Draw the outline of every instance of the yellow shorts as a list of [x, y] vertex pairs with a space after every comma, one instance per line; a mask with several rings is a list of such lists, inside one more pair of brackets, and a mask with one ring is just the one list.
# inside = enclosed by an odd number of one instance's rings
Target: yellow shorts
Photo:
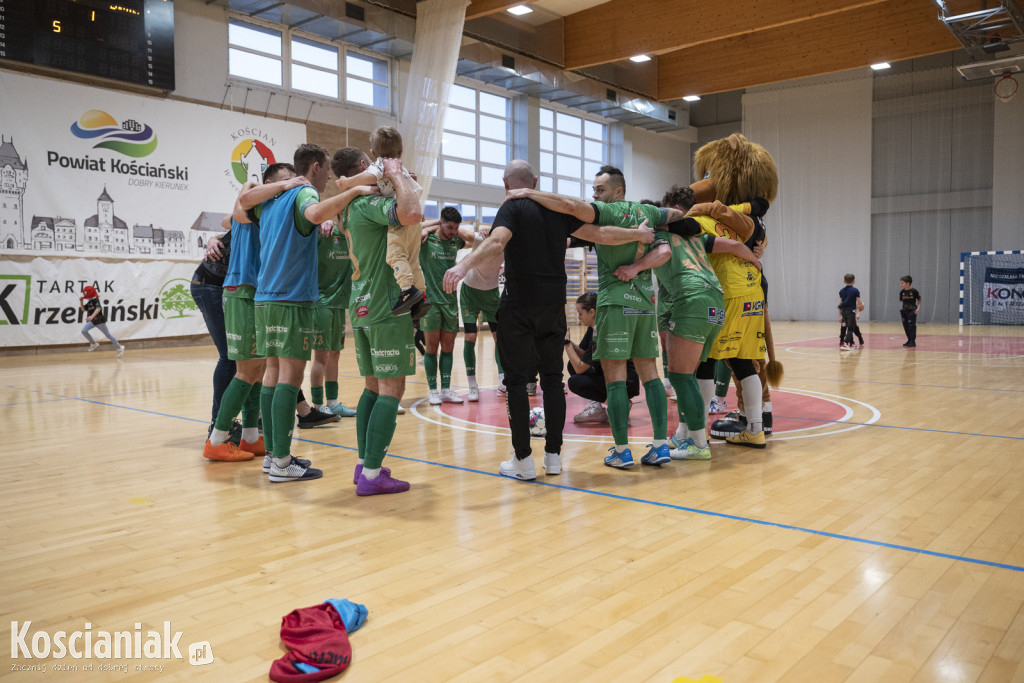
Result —
[[763, 293], [759, 287], [743, 296], [725, 299], [725, 323], [709, 354], [710, 359], [726, 359], [733, 358], [761, 360], [765, 357], [766, 349], [764, 331], [764, 304]]

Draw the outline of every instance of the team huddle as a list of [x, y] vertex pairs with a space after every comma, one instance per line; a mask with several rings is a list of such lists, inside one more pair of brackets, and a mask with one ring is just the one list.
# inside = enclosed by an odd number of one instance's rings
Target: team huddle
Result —
[[[692, 187], [673, 187], [659, 204], [625, 201], [625, 181], [620, 170], [604, 166], [595, 178], [593, 203], [536, 190], [538, 177], [528, 163], [516, 159], [505, 168], [506, 199], [487, 234], [466, 228], [454, 207], [444, 207], [438, 220], [424, 222], [416, 179], [401, 167], [401, 136], [390, 127], [373, 132], [370, 150], [376, 161], [356, 148], [342, 148], [331, 156], [317, 145], [300, 145], [293, 163], [268, 166], [262, 184], [248, 183], [238, 197], [232, 217], [231, 251], [223, 288], [224, 324], [235, 375], [224, 391], [203, 455], [209, 459], [236, 461], [261, 456], [270, 482], [305, 481], [324, 476], [310, 461], [291, 456], [292, 431], [306, 364], [313, 355], [313, 403], [319, 403], [325, 377], [329, 404], [337, 407], [338, 359], [345, 340], [345, 312], [348, 308], [358, 370], [366, 383], [355, 410], [358, 454], [353, 481], [360, 496], [403, 492], [411, 487], [382, 464], [395, 431], [406, 377], [416, 373], [415, 325], [425, 336], [424, 362], [431, 404], [464, 402], [450, 387], [460, 308], [466, 336], [464, 354], [470, 401], [479, 400], [475, 352], [478, 318], [487, 323], [495, 338], [500, 392], [505, 394], [514, 456], [500, 464], [499, 473], [525, 481], [536, 477], [530, 446], [528, 391], [540, 383], [546, 420], [544, 471], [559, 475], [565, 407], [562, 379], [563, 351], [567, 346], [565, 252], [570, 239], [595, 246], [598, 270], [592, 356], [603, 368], [608, 421], [614, 442], [604, 464], [622, 469], [635, 465], [629, 448], [627, 376], [634, 371], [642, 384], [654, 434], [641, 464], [659, 467], [673, 460], [710, 459], [706, 420], [715, 391], [715, 361], [726, 360], [745, 398], [743, 421], [727, 436], [729, 444], [765, 448], [761, 403], [765, 365], [765, 294], [756, 250], [765, 244], [763, 216], [775, 192], [774, 166], [755, 196], [736, 196], [751, 187], [715, 181], [714, 168]], [[669, 436], [667, 384], [677, 399], [679, 428]], [[666, 382], [658, 375], [659, 327], [665, 348]], [[241, 411], [243, 422], [238, 446], [229, 439], [232, 422]], [[333, 171], [341, 194], [320, 200]], [[456, 264], [456, 252], [468, 246], [473, 252]], [[505, 285], [499, 294], [498, 277], [504, 267]]]

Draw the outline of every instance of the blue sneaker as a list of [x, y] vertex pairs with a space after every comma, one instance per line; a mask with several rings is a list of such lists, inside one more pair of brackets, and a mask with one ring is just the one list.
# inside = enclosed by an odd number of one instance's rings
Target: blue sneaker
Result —
[[357, 411], [354, 409], [346, 407], [343, 403], [339, 402], [338, 404], [330, 408], [331, 412], [339, 417], [353, 417], [357, 415]]
[[623, 469], [632, 467], [634, 463], [631, 452], [628, 448], [620, 453], [615, 451], [615, 447], [609, 449], [611, 455], [605, 458], [603, 463], [607, 466]]
[[677, 439], [674, 435], [668, 439], [668, 445], [670, 450], [685, 449], [687, 444], [688, 443], [692, 443], [692, 438], [681, 439], [683, 440]]
[[641, 459], [641, 463], [644, 465], [658, 466], [671, 461], [669, 446], [666, 444], [656, 447], [651, 444], [648, 451]]

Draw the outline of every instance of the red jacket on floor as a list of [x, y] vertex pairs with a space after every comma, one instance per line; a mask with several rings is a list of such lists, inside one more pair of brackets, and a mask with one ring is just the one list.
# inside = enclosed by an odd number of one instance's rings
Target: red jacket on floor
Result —
[[[304, 683], [321, 681], [341, 673], [348, 667], [351, 660], [351, 648], [345, 624], [334, 607], [327, 602], [310, 607], [297, 609], [282, 618], [281, 641], [291, 650], [281, 658], [273, 662], [270, 672], [270, 679], [279, 683]], [[295, 666], [296, 662], [312, 665], [321, 670], [311, 673], [304, 673]]]

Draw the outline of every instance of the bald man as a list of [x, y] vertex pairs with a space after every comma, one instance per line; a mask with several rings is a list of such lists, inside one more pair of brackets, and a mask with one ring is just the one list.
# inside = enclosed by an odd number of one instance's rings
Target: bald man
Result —
[[[539, 370], [546, 421], [544, 468], [547, 475], [559, 475], [562, 468], [560, 451], [566, 410], [562, 382], [562, 357], [566, 334], [565, 304], [567, 280], [564, 265], [567, 238], [571, 235], [593, 242], [613, 244], [653, 240], [653, 232], [588, 225], [571, 216], [551, 211], [528, 199], [515, 199], [505, 202], [496, 215], [490, 235], [471, 254], [444, 274], [444, 289], [451, 293], [474, 265], [486, 263], [504, 249], [506, 283], [498, 308], [498, 349], [505, 371], [507, 410], [515, 456], [499, 465], [499, 474], [521, 480], [535, 480], [536, 473], [531, 454], [529, 427], [529, 399], [526, 386], [535, 370]], [[537, 175], [524, 160], [514, 160], [505, 168], [504, 181], [507, 190], [536, 188]]]

